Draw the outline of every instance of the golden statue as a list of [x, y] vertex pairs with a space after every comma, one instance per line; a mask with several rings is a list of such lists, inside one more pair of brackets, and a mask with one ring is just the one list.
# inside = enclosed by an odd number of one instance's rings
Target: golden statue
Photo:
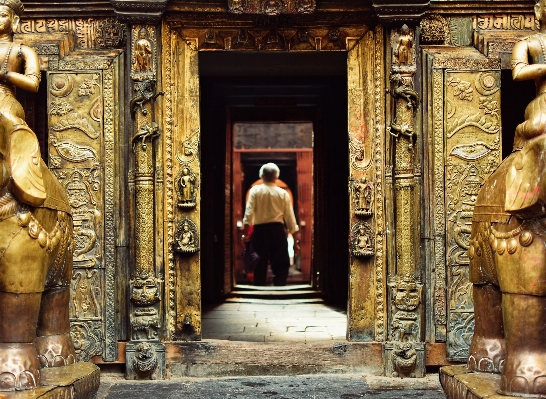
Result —
[[478, 194], [474, 214], [469, 252], [470, 264], [470, 279], [473, 284], [473, 294], [475, 309], [475, 330], [470, 349], [468, 364], [472, 370], [501, 373], [501, 383], [500, 392], [508, 396], [546, 397], [546, 179], [541, 179], [546, 167], [546, 0], [539, 0], [535, 6], [536, 18], [541, 21], [540, 31], [516, 44], [512, 56], [512, 70], [514, 80], [536, 80], [536, 97], [526, 108], [524, 122], [516, 127], [514, 150], [488, 179]]
[[40, 367], [62, 366], [75, 362], [75, 353], [71, 338], [68, 318], [73, 245], [70, 207], [64, 190], [41, 159], [38, 141], [35, 134], [27, 125], [24, 119], [24, 110], [14, 95], [16, 87], [37, 93], [40, 81], [39, 61], [36, 52], [31, 48], [13, 42], [13, 33], [24, 9], [20, 0], [0, 0], [0, 159], [2, 170], [0, 177], [0, 391], [31, 389], [40, 385]]

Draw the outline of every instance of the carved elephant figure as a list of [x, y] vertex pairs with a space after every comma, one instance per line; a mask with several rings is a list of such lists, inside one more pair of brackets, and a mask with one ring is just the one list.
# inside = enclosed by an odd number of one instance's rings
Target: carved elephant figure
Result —
[[67, 197], [62, 187], [41, 159], [36, 135], [25, 125], [16, 125], [13, 131], [0, 122], [0, 165], [2, 172], [0, 179], [0, 391], [31, 389], [40, 385], [40, 368], [67, 365], [75, 362], [75, 352], [70, 335], [69, 314], [69, 300], [73, 250], [72, 223]]
[[468, 361], [469, 368], [476, 371], [501, 373], [501, 393], [515, 396], [546, 397], [546, 372], [546, 147], [546, 136], [540, 136], [530, 140], [518, 151], [513, 152], [486, 181], [477, 198], [473, 220], [469, 251], [470, 265], [470, 280], [473, 284], [473, 295], [475, 310], [475, 330]]
[[132, 329], [132, 339], [136, 340], [140, 339], [139, 334], [141, 331], [145, 333], [148, 340], [156, 338], [157, 332], [153, 330], [160, 328], [159, 318], [155, 309], [151, 308], [145, 308], [143, 309], [138, 309], [135, 315], [131, 315], [130, 320], [131, 325]]

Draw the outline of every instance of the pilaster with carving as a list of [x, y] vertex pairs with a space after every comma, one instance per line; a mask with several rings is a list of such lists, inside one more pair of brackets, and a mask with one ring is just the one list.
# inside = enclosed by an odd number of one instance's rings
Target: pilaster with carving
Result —
[[154, 234], [157, 230], [155, 223], [155, 143], [161, 132], [155, 118], [154, 105], [155, 100], [161, 93], [157, 91], [158, 45], [157, 39], [158, 35], [156, 27], [152, 25], [132, 25], [131, 32], [130, 74], [133, 90], [133, 96], [129, 103], [131, 115], [133, 119], [134, 133], [131, 144], [134, 157], [135, 227], [135, 257], [134, 268], [131, 272], [129, 313], [130, 323], [130, 341], [126, 348], [126, 379], [163, 379], [165, 371], [165, 347], [160, 341], [160, 332], [163, 325], [163, 318], [161, 308], [161, 301], [163, 290], [163, 278], [155, 263], [155, 238]]
[[349, 151], [350, 173], [349, 182], [351, 227], [349, 232], [350, 248], [348, 318], [348, 326], [347, 339], [354, 341], [384, 341], [386, 334], [385, 324], [386, 316], [385, 244], [384, 173], [385, 155], [384, 116], [384, 97], [383, 38], [383, 29], [376, 26], [376, 30], [366, 32], [362, 38], [348, 38], [348, 69]]
[[392, 178], [393, 186], [395, 267], [390, 271], [389, 284], [391, 301], [388, 339], [384, 347], [386, 376], [419, 377], [424, 375], [424, 344], [422, 340], [423, 309], [422, 302], [422, 286], [418, 264], [419, 254], [416, 249], [419, 238], [418, 205], [419, 191], [418, 179], [420, 174], [416, 152], [417, 137], [416, 114], [420, 101], [419, 96], [414, 87], [414, 81], [416, 70], [415, 31], [404, 24], [400, 29], [391, 31], [392, 61], [390, 79], [390, 93], [393, 99], [393, 109], [392, 118], [387, 127], [387, 131], [391, 138], [393, 174]]

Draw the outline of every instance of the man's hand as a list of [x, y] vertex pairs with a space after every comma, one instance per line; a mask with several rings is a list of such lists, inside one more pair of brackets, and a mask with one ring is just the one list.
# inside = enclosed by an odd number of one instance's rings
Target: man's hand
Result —
[[295, 233], [294, 235], [293, 233], [294, 245], [293, 244], [294, 252], [294, 257], [298, 256], [299, 253], [301, 249], [300, 244], [300, 235], [299, 233]]
[[247, 242], [251, 239], [250, 238], [248, 234], [250, 226], [245, 224], [243, 229], [243, 233], [241, 237], [241, 239], [243, 242]]

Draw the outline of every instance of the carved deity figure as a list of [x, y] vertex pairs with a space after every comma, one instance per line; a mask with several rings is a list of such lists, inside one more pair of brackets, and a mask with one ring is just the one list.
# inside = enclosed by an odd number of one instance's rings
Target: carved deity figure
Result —
[[34, 92], [38, 91], [40, 80], [39, 60], [35, 51], [29, 47], [13, 42], [13, 35], [24, 8], [20, 0], [0, 0], [0, 164], [3, 170], [0, 177], [0, 271], [0, 391], [31, 389], [40, 385], [40, 368], [70, 364], [75, 361], [75, 351], [70, 335], [69, 310], [70, 283], [72, 276], [72, 254], [73, 248], [71, 210], [65, 191], [41, 159], [37, 137], [24, 121], [24, 110], [15, 97], [15, 88]]
[[365, 231], [364, 228], [360, 228], [358, 232], [357, 245], [358, 250], [362, 252], [368, 251], [371, 250], [370, 240]]
[[470, 280], [473, 284], [473, 295], [475, 311], [475, 330], [470, 349], [468, 364], [471, 370], [502, 373], [500, 393], [512, 396], [546, 397], [546, 283], [546, 179], [542, 175], [546, 168], [546, 0], [540, 0], [535, 6], [536, 18], [541, 21], [539, 32], [521, 41], [514, 46], [512, 57], [512, 74], [515, 81], [535, 79], [536, 87], [536, 97], [528, 106], [525, 112], [525, 121], [516, 127], [513, 152], [488, 179], [480, 191], [476, 200], [468, 255], [470, 260]]
[[354, 193], [355, 197], [354, 199], [357, 212], [369, 213], [371, 212], [372, 202], [373, 198], [372, 185], [368, 182], [365, 176], [361, 181], [356, 183], [354, 187]]
[[138, 36], [139, 38], [136, 43], [136, 68], [138, 72], [149, 72], [152, 68], [152, 58], [153, 50], [151, 42], [149, 40], [149, 35], [148, 31], [143, 27], [139, 32]]
[[267, 15], [278, 15], [281, 13], [282, 7], [282, 2], [279, 0], [265, 0], [263, 4], [263, 13]]
[[413, 37], [411, 36], [409, 27], [405, 23], [401, 28], [399, 38], [398, 36], [397, 45], [395, 51], [395, 56], [397, 57], [398, 63], [403, 64], [412, 64], [412, 59], [411, 50], [413, 46]]
[[227, 4], [229, 4], [229, 8], [230, 12], [237, 13], [244, 13], [245, 9], [245, 2], [242, 0], [232, 0]]
[[184, 167], [182, 171], [182, 175], [180, 179], [180, 186], [181, 202], [191, 202], [194, 200], [193, 191], [194, 193], [195, 177], [190, 172], [189, 168]]
[[194, 237], [189, 227], [189, 225], [185, 224], [183, 228], [182, 238], [181, 243], [181, 245], [185, 247], [189, 247], [193, 246], [194, 242]]

